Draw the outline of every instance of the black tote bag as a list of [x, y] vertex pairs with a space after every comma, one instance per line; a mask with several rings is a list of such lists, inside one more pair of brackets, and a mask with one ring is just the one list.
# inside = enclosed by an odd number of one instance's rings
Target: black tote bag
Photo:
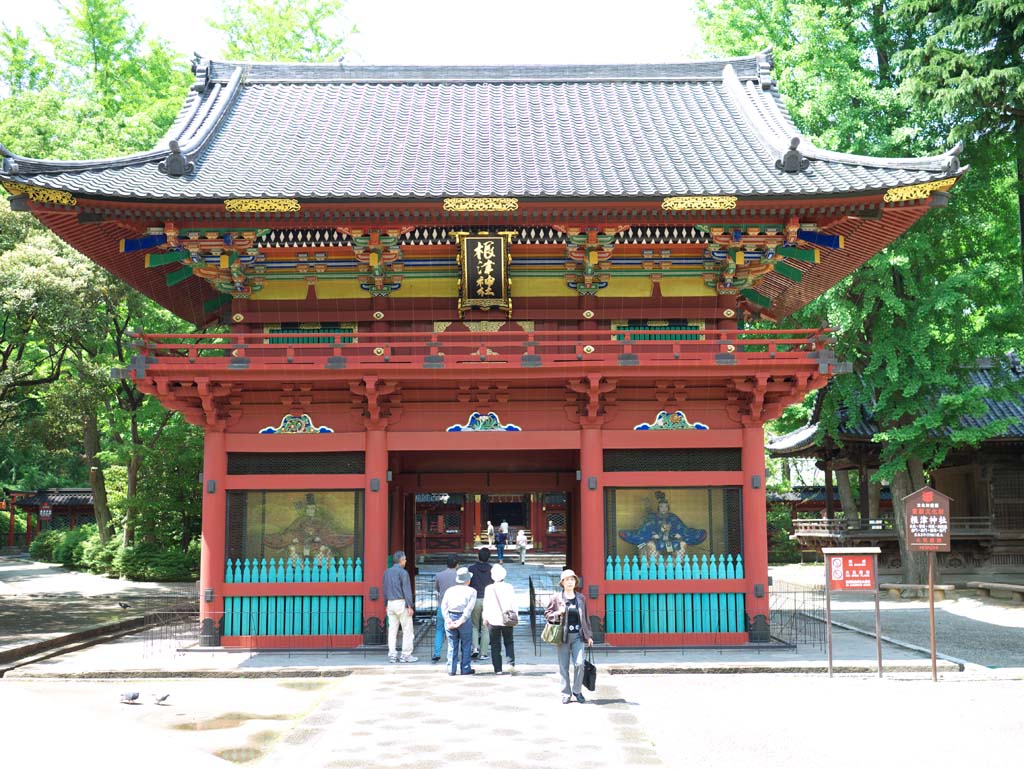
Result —
[[592, 648], [588, 646], [584, 662], [584, 668], [582, 680], [583, 686], [590, 691], [594, 691], [596, 687], [597, 670], [596, 666], [593, 662], [593, 653]]

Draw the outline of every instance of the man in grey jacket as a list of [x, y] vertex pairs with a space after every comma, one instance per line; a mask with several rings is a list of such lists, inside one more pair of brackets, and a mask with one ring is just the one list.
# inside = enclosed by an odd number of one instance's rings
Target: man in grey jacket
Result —
[[[404, 551], [399, 550], [394, 553], [392, 566], [383, 573], [383, 594], [386, 605], [388, 633], [389, 662], [415, 663], [419, 659], [413, 655], [414, 642], [413, 619], [415, 603], [409, 575], [405, 568], [407, 561]], [[402, 652], [400, 658], [397, 651], [397, 638], [400, 625], [402, 632]]]

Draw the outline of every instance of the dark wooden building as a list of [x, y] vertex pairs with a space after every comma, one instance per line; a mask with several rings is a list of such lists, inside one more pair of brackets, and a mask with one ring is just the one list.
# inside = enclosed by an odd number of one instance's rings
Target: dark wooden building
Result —
[[[962, 582], [975, 576], [1010, 575], [1016, 583], [1024, 573], [1024, 399], [1001, 401], [986, 399], [987, 414], [968, 421], [979, 428], [996, 420], [1009, 420], [1010, 424], [1001, 435], [981, 442], [976, 448], [965, 447], [951, 452], [942, 465], [931, 472], [930, 485], [951, 498], [951, 553], [938, 553], [938, 562], [945, 579]], [[812, 424], [769, 443], [768, 450], [772, 457], [813, 458], [821, 468], [831, 471], [848, 471], [861, 476], [860, 488], [866, 488], [868, 477], [878, 469], [880, 445], [872, 440], [877, 430], [868, 414], [856, 427], [846, 418], [836, 440], [819, 439], [816, 407]], [[865, 495], [860, 495], [859, 508], [837, 517], [838, 508], [828, 509], [825, 520], [795, 520], [794, 535], [805, 545], [881, 546], [880, 567], [885, 573], [899, 573], [900, 557], [891, 504], [882, 504], [877, 512], [869, 512]], [[968, 373], [971, 384], [990, 389], [993, 384], [993, 369], [987, 365]], [[1024, 369], [1015, 358], [1006, 363], [1008, 375], [1018, 380], [1024, 377]]]

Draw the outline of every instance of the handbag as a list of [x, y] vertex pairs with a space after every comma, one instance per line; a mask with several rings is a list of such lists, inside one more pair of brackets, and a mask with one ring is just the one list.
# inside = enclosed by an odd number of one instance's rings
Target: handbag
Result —
[[509, 627], [513, 627], [517, 625], [519, 620], [517, 611], [511, 610], [503, 610], [498, 595], [497, 589], [494, 589], [494, 595], [495, 599], [502, 614], [504, 622], [504, 626]]
[[587, 646], [587, 649], [583, 668], [582, 685], [590, 691], [594, 691], [596, 686], [597, 669], [593, 661], [593, 654], [592, 647]]
[[542, 641], [554, 644], [559, 644], [563, 643], [564, 633], [561, 623], [547, 623], [541, 634]]

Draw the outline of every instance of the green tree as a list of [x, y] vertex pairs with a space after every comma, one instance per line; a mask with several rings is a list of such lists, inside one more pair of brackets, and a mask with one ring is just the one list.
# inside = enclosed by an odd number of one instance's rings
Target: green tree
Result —
[[[870, 413], [880, 428], [882, 465], [876, 479], [891, 481], [897, 516], [901, 511], [898, 499], [926, 483], [926, 470], [939, 464], [954, 446], [972, 445], [1006, 426], [994, 422], [984, 430], [964, 428], [964, 416], [976, 416], [985, 408], [966, 374], [981, 355], [998, 357], [1019, 343], [1020, 306], [1013, 266], [1015, 193], [1012, 157], [999, 143], [973, 143], [964, 148], [964, 156], [974, 167], [955, 188], [948, 209], [933, 212], [902, 238], [787, 322], [838, 327], [837, 354], [854, 365], [854, 375], [835, 378], [822, 407], [822, 425], [835, 436], [840, 414]], [[909, 101], [904, 86], [907, 70], [899, 64], [926, 43], [926, 31], [900, 11], [913, 0], [841, 3], [787, 0], [741, 0], [725, 5], [702, 3], [702, 22], [709, 44], [722, 54], [739, 55], [774, 42], [780, 85], [793, 117], [804, 133], [826, 148], [876, 155], [930, 155], [958, 121], [937, 104]], [[921, 583], [924, 560], [910, 555], [901, 541], [905, 581]]]
[[940, 113], [947, 125], [950, 139], [975, 142], [1000, 156], [1011, 158], [1014, 166], [1016, 185], [1017, 230], [1016, 239], [1024, 282], [1024, 4], [1017, 0], [906, 0], [894, 5], [890, 17], [922, 38], [922, 44], [900, 50], [894, 59], [901, 73], [901, 90], [918, 108]]
[[357, 31], [355, 25], [349, 26], [342, 17], [343, 0], [228, 0], [224, 5], [222, 19], [209, 22], [211, 26], [226, 33], [228, 41], [225, 56], [232, 60], [310, 62], [327, 63], [336, 61], [348, 51], [346, 44], [347, 37]]

